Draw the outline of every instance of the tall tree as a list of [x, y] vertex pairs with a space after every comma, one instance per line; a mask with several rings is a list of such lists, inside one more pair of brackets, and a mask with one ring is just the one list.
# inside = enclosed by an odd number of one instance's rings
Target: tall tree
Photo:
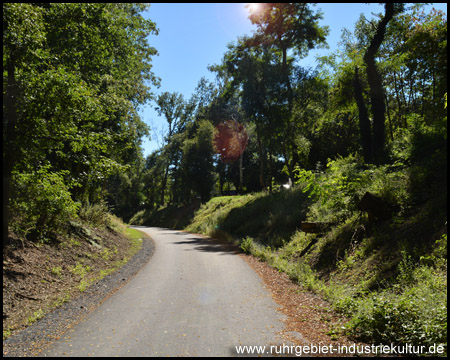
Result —
[[359, 70], [356, 65], [354, 75], [354, 94], [356, 102], [358, 107], [359, 113], [359, 124], [360, 132], [361, 144], [363, 151], [363, 156], [366, 163], [373, 163], [372, 131], [368, 112], [365, 102], [363, 94], [363, 88], [359, 74]]
[[160, 201], [160, 206], [164, 206], [168, 177], [170, 168], [172, 165], [176, 166], [180, 157], [181, 145], [180, 137], [178, 135], [184, 131], [186, 124], [185, 112], [186, 104], [182, 95], [178, 93], [174, 93], [164, 92], [158, 97], [157, 102], [158, 106], [156, 109], [160, 115], [164, 115], [168, 124], [168, 130], [165, 138], [166, 144], [163, 149], [165, 156], [165, 168], [164, 175], [161, 186]]
[[[11, 197], [10, 186], [15, 188], [15, 195], [21, 195], [24, 204], [27, 193], [30, 197], [32, 191], [18, 182], [25, 181], [50, 187], [62, 186], [74, 201], [94, 201], [105, 196], [107, 177], [128, 162], [139, 152], [141, 137], [149, 131], [137, 114], [137, 107], [152, 97], [149, 85], [157, 85], [157, 80], [151, 70], [151, 58], [157, 51], [149, 46], [146, 35], [157, 32], [154, 22], [143, 18], [140, 14], [148, 6], [136, 4], [3, 4], [3, 58], [6, 65], [4, 73], [4, 130], [3, 134], [4, 186], [4, 207], [8, 209], [8, 202]], [[8, 220], [4, 218], [3, 234], [6, 241]], [[45, 206], [52, 207], [50, 199], [41, 210], [45, 213]], [[29, 201], [38, 201], [32, 196]], [[15, 179], [10, 180], [13, 173]]]
[[[287, 104], [287, 112], [281, 121], [285, 122], [283, 143], [284, 149], [284, 154], [291, 178], [293, 181], [293, 167], [299, 160], [296, 142], [292, 140], [289, 136], [293, 131], [295, 119], [293, 119], [294, 95], [295, 97], [291, 79], [293, 71], [293, 58], [289, 58], [288, 51], [292, 50], [294, 55], [300, 59], [306, 56], [311, 49], [322, 46], [326, 46], [325, 38], [328, 33], [328, 27], [320, 27], [318, 21], [323, 17], [320, 11], [315, 11], [306, 3], [269, 3], [260, 5], [261, 9], [250, 14], [249, 19], [256, 25], [258, 29], [254, 37], [248, 41], [248, 46], [258, 46], [264, 43], [275, 48], [280, 54], [282, 82], [284, 84], [283, 95]], [[290, 162], [287, 157], [291, 158]]]
[[181, 197], [183, 203], [187, 204], [191, 202], [193, 196], [200, 196], [202, 203], [210, 199], [212, 191], [214, 187], [215, 180], [213, 160], [214, 150], [213, 142], [214, 132], [214, 127], [208, 120], [200, 120], [200, 121], [189, 124], [188, 135], [183, 142], [182, 149], [182, 158], [180, 164], [181, 180], [180, 178], [182, 192]]
[[4, 66], [3, 79], [3, 96], [4, 100], [3, 113], [3, 204], [2, 208], [3, 214], [3, 247], [5, 246], [8, 236], [9, 204], [11, 185], [11, 175], [20, 150], [20, 124], [22, 120], [19, 113], [20, 101], [23, 97], [23, 87], [21, 83], [24, 79], [18, 79], [19, 73], [25, 73], [35, 70], [40, 60], [44, 60], [47, 55], [42, 49], [45, 39], [44, 27], [41, 9], [30, 4], [13, 4], [3, 4], [3, 62]]
[[370, 88], [370, 94], [373, 119], [373, 156], [376, 163], [382, 163], [385, 158], [385, 152], [384, 148], [385, 142], [385, 96], [382, 82], [382, 78], [376, 66], [375, 57], [378, 50], [384, 38], [387, 24], [394, 16], [394, 3], [385, 3], [385, 13], [383, 17], [378, 23], [376, 32], [370, 44], [365, 53], [364, 58], [367, 67], [366, 68], [367, 76]]
[[[224, 65], [232, 79], [229, 83], [224, 95], [238, 91], [240, 95], [242, 108], [246, 118], [255, 124], [259, 163], [261, 189], [265, 189], [267, 184], [271, 185], [271, 181], [268, 181], [266, 168], [270, 161], [270, 154], [274, 154], [275, 148], [278, 144], [278, 136], [282, 131], [284, 123], [279, 119], [286, 117], [286, 110], [284, 93], [282, 87], [283, 82], [281, 77], [280, 64], [276, 61], [277, 57], [274, 48], [266, 45], [258, 46], [252, 46], [253, 38], [242, 37], [235, 46], [229, 46], [229, 50], [224, 56]], [[269, 153], [269, 162], [266, 160]]]
[[250, 14], [249, 18], [258, 28], [257, 34], [252, 40], [254, 44], [264, 42], [274, 45], [281, 53], [281, 57], [282, 71], [287, 92], [287, 98], [290, 110], [292, 110], [293, 92], [290, 79], [290, 74], [288, 54], [288, 50], [294, 50], [294, 54], [301, 58], [305, 57], [310, 49], [326, 43], [325, 38], [328, 33], [328, 27], [320, 27], [317, 22], [323, 17], [320, 12], [314, 12], [307, 3], [265, 3], [260, 5], [261, 9]]

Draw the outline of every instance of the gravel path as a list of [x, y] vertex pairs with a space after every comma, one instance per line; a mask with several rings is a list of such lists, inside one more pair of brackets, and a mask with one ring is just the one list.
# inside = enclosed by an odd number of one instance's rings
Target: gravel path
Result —
[[35, 323], [19, 333], [10, 337], [3, 342], [3, 356], [29, 356], [38, 355], [50, 344], [61, 337], [63, 333], [72, 327], [83, 319], [132, 278], [153, 255], [155, 247], [153, 240], [149, 238], [144, 238], [139, 252], [132, 257], [122, 268], [93, 284], [81, 295], [51, 312]]

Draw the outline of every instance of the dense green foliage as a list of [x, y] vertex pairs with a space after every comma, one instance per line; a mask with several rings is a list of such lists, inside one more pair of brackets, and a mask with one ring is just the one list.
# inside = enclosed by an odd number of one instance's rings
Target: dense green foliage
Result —
[[[172, 95], [171, 111], [164, 114], [172, 129], [161, 149], [147, 158], [148, 183], [147, 210], [139, 212], [132, 220], [136, 223], [181, 228], [238, 242], [243, 250], [269, 262], [306, 288], [321, 294], [339, 311], [352, 318], [344, 331], [369, 342], [430, 345], [446, 342], [446, 326], [447, 114], [447, 18], [438, 11], [423, 12], [421, 5], [389, 4], [377, 20], [369, 21], [362, 15], [352, 32], [344, 30], [339, 50], [320, 59], [317, 69], [302, 68], [301, 60], [310, 49], [325, 44], [327, 29], [318, 27], [319, 14], [306, 4], [263, 4], [249, 18], [258, 26], [255, 35], [244, 36], [229, 46], [221, 63], [209, 67], [216, 75], [216, 84], [201, 81], [197, 92], [189, 102]], [[248, 145], [240, 156], [226, 156], [232, 149], [217, 149], [217, 156], [206, 150], [202, 161], [189, 153], [195, 136], [191, 130], [206, 119], [219, 129], [230, 120], [243, 124], [248, 135]], [[196, 206], [182, 206], [188, 193], [197, 195], [203, 202], [208, 199], [193, 183], [186, 186], [182, 179], [187, 158], [198, 164], [192, 175], [205, 177], [202, 189], [214, 197], [195, 212]], [[380, 198], [384, 208], [381, 218], [375, 219], [361, 209], [360, 200], [368, 193]], [[324, 224], [320, 234], [307, 234], [299, 230], [302, 221]], [[278, 187], [289, 180], [295, 186], [289, 191], [278, 191]], [[240, 196], [221, 196], [230, 190], [238, 192]], [[205, 180], [216, 177], [215, 184]]]
[[[350, 158], [330, 163], [328, 169], [322, 174], [314, 177], [311, 173], [299, 173], [298, 179], [306, 180], [289, 191], [269, 193], [263, 192], [239, 196], [215, 197], [195, 211], [173, 211], [164, 219], [160, 213], [135, 216], [136, 222], [181, 228], [196, 233], [202, 233], [239, 244], [242, 250], [257, 257], [283, 272], [304, 288], [316, 292], [329, 301], [333, 308], [347, 316], [350, 320], [343, 329], [332, 329], [333, 334], [344, 332], [366, 342], [376, 344], [408, 344], [421, 345], [446, 344], [447, 321], [447, 236], [445, 227], [446, 217], [446, 200], [435, 198], [419, 208], [411, 207], [405, 190], [406, 176], [400, 171], [378, 167], [360, 172], [353, 163], [356, 159]], [[356, 209], [354, 199], [360, 189], [389, 194], [391, 199], [403, 199], [401, 209], [393, 221], [372, 223]], [[312, 221], [331, 221], [335, 224], [319, 234], [308, 234], [298, 229], [303, 220]], [[169, 207], [160, 212], [169, 212]]]
[[[307, 288], [316, 291], [351, 318], [346, 331], [367, 340], [385, 343], [433, 344], [446, 342], [447, 102], [447, 15], [434, 10], [426, 14], [421, 4], [387, 4], [374, 21], [361, 16], [353, 30], [344, 29], [339, 49], [320, 59], [317, 68], [305, 68], [300, 64], [310, 49], [326, 46], [328, 28], [319, 26], [321, 11], [306, 3], [266, 3], [248, 17], [258, 28], [251, 36], [242, 36], [228, 46], [221, 63], [209, 66], [217, 81], [200, 80], [192, 97], [188, 100], [176, 92], [153, 96], [150, 87], [159, 84], [151, 69], [151, 57], [157, 54], [145, 38], [156, 31], [155, 24], [139, 15], [148, 6], [133, 4], [3, 4], [3, 199], [4, 245], [8, 228], [21, 237], [44, 241], [64, 230], [70, 220], [78, 217], [101, 223], [101, 213], [108, 209], [128, 221], [144, 224], [178, 226], [239, 241], [243, 250], [267, 261]], [[150, 131], [138, 116], [138, 106], [154, 99], [157, 111], [169, 124], [159, 149], [144, 159], [141, 153], [141, 139]], [[359, 203], [367, 192], [384, 204], [383, 218], [368, 216]], [[298, 230], [303, 220], [324, 224], [321, 234], [307, 234]], [[281, 184], [291, 183], [291, 190], [278, 191]], [[234, 192], [240, 196], [222, 196]], [[204, 204], [194, 216], [193, 210]]]
[[[157, 80], [151, 71], [151, 58], [157, 51], [147, 44], [146, 36], [156, 32], [155, 24], [139, 15], [147, 6], [132, 4], [3, 4], [3, 88], [4, 100], [3, 112], [4, 240], [10, 211], [11, 229], [23, 235], [33, 235], [38, 238], [48, 238], [51, 232], [58, 232], [67, 220], [76, 216], [80, 206], [101, 201], [107, 196], [107, 190], [115, 186], [127, 191], [127, 177], [131, 177], [133, 166], [142, 157], [140, 145], [142, 136], [149, 131], [137, 114], [137, 107], [152, 98], [148, 84], [156, 84]], [[120, 199], [110, 197], [109, 205], [123, 212]]]
[[[304, 4], [266, 4], [249, 17], [258, 27], [254, 36], [245, 36], [230, 44], [221, 64], [212, 65], [209, 69], [217, 75], [215, 84], [202, 79], [195, 93], [188, 102], [178, 94], [163, 93], [158, 100], [158, 108], [169, 124], [169, 130], [160, 149], [148, 158], [145, 171], [153, 176], [146, 177], [146, 207], [155, 208], [169, 204], [182, 204], [195, 195], [205, 200], [211, 195], [222, 195], [229, 191], [248, 192], [273, 189], [289, 179], [294, 183], [297, 170], [321, 171], [330, 160], [353, 156], [360, 170], [374, 163], [383, 167], [403, 167], [405, 172], [415, 172], [408, 187], [420, 186], [420, 176], [434, 176], [444, 182], [447, 172], [435, 171], [444, 164], [446, 145], [446, 110], [444, 102], [447, 87], [446, 42], [446, 17], [440, 12], [423, 13], [420, 6], [395, 6], [390, 10], [389, 19], [383, 20], [387, 14], [380, 14], [380, 20], [371, 23], [363, 17], [356, 23], [354, 33], [344, 30], [340, 50], [320, 59], [319, 66], [315, 69], [301, 67], [301, 60], [311, 48], [325, 45], [327, 29], [318, 27], [319, 12]], [[218, 129], [231, 120], [245, 127], [249, 140], [244, 152], [231, 161], [219, 154], [226, 153], [229, 149], [216, 149], [216, 156], [209, 151], [204, 152], [203, 165], [196, 168], [206, 178], [215, 178], [215, 187], [212, 181], [206, 181], [208, 196], [200, 194], [192, 183], [189, 187], [183, 186], [181, 165], [188, 149], [187, 144], [194, 136], [200, 120], [207, 120]], [[381, 89], [374, 89], [369, 80], [364, 57], [381, 22], [385, 28], [372, 66], [381, 80]], [[384, 124], [371, 124], [374, 113], [372, 92], [383, 93]], [[361, 105], [365, 107], [366, 119], [361, 118]], [[359, 88], [355, 82], [355, 73], [358, 69]], [[378, 134], [380, 125], [383, 129], [383, 135]]]

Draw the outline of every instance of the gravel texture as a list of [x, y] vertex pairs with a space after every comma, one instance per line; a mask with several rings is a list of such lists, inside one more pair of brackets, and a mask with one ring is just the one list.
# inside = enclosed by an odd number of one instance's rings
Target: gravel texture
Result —
[[10, 337], [3, 341], [3, 356], [39, 356], [40, 352], [48, 346], [100, 305], [110, 296], [119, 289], [140, 270], [153, 254], [155, 247], [153, 241], [149, 238], [144, 238], [141, 249], [122, 267], [118, 270], [93, 284], [84, 292], [78, 297], [64, 304], [21, 332]]
[[[340, 329], [349, 320], [338, 314], [331, 309], [331, 305], [313, 293], [306, 291], [299, 285], [290, 280], [286, 273], [281, 272], [271, 267], [266, 263], [250, 255], [240, 254], [239, 256], [245, 260], [262, 279], [267, 289], [270, 291], [275, 302], [279, 304], [278, 310], [282, 312], [287, 318], [284, 320], [285, 326], [281, 334], [286, 340], [298, 345], [332, 346], [335, 350], [340, 346], [345, 346], [349, 347], [353, 345], [362, 347], [369, 345], [350, 338], [336, 332], [332, 330]], [[321, 357], [351, 357], [355, 354], [335, 353], [324, 354], [320, 354]]]

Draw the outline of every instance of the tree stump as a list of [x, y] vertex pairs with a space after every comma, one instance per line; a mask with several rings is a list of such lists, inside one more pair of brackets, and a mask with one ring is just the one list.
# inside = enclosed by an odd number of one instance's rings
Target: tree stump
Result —
[[372, 222], [379, 221], [383, 221], [391, 219], [395, 207], [386, 201], [382, 198], [374, 195], [369, 192], [366, 192], [359, 202], [358, 207], [359, 210], [367, 212], [369, 221]]

